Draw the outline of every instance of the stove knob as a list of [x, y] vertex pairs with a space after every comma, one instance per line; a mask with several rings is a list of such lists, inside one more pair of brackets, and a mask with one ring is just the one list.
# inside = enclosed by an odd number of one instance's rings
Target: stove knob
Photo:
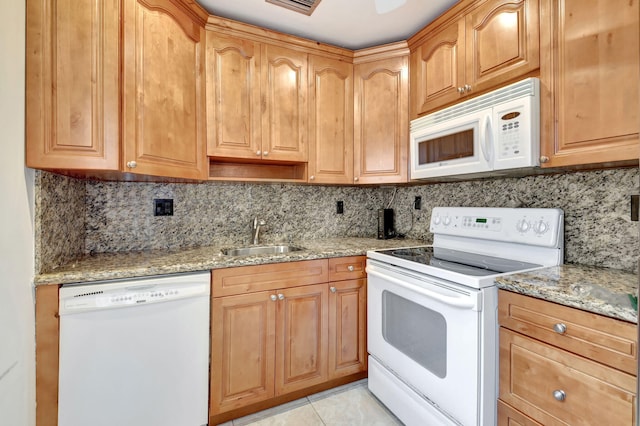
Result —
[[443, 220], [443, 225], [446, 226], [450, 225], [451, 221], [451, 218], [449, 216], [445, 216]]
[[521, 219], [516, 225], [516, 229], [521, 232], [526, 232], [530, 229], [530, 225], [529, 222], [526, 221], [526, 219]]
[[534, 227], [534, 232], [538, 234], [543, 234], [549, 230], [549, 225], [545, 222], [543, 220], [539, 220], [534, 224], [533, 229]]
[[441, 223], [441, 219], [440, 216], [435, 216], [433, 219], [433, 220], [434, 225], [438, 225]]

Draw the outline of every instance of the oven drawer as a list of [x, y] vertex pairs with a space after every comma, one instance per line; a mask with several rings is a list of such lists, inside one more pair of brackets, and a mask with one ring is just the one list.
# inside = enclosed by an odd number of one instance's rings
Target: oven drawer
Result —
[[499, 290], [499, 325], [621, 370], [636, 376], [637, 362], [637, 343], [636, 326], [627, 322], [595, 314], [507, 291]]
[[500, 399], [535, 420], [546, 425], [567, 424], [620, 425], [634, 425], [635, 390], [636, 384], [635, 377], [630, 375], [502, 328], [500, 328]]
[[349, 257], [329, 258], [329, 282], [366, 278], [366, 256], [353, 256]]

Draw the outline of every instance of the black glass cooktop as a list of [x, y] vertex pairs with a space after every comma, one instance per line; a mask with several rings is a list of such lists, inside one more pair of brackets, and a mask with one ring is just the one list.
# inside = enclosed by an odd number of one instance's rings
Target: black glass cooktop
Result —
[[541, 265], [485, 255], [429, 246], [421, 247], [406, 248], [378, 251], [379, 253], [443, 269], [468, 275], [479, 276], [493, 275], [503, 273], [531, 269], [543, 266]]

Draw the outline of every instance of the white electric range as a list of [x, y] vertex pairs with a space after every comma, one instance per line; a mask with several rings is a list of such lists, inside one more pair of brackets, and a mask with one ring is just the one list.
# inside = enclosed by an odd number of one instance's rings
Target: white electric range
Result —
[[563, 260], [564, 215], [560, 209], [534, 209], [437, 207], [432, 210], [430, 230], [434, 235], [433, 245], [367, 252], [369, 385], [370, 390], [407, 425], [474, 425], [493, 426], [496, 422], [496, 409], [498, 380], [497, 295], [496, 277], [561, 264]]

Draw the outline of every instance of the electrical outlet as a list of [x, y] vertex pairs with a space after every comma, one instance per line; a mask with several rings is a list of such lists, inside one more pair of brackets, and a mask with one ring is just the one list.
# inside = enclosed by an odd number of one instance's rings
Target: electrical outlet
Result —
[[344, 212], [344, 205], [343, 201], [337, 201], [336, 208], [336, 213], [339, 214], [343, 214]]
[[421, 203], [422, 201], [421, 196], [415, 196], [414, 205], [414, 209], [419, 210], [421, 210]]
[[173, 216], [173, 199], [154, 199], [154, 216]]
[[631, 221], [638, 221], [639, 219], [639, 213], [640, 195], [631, 195]]

